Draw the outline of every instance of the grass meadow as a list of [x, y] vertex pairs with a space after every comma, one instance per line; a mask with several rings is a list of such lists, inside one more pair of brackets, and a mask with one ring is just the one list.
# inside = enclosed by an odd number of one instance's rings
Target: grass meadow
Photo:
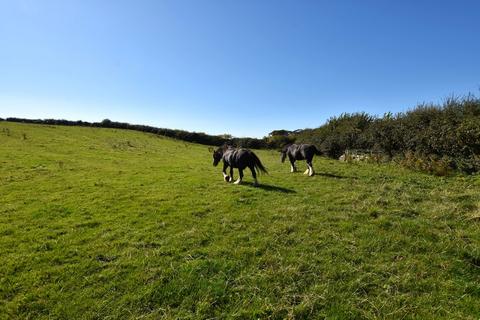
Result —
[[228, 184], [222, 180], [221, 167], [212, 167], [212, 157], [206, 146], [192, 144], [134, 131], [94, 128], [36, 125], [0, 122], [0, 319], [412, 319], [480, 319], [480, 176], [437, 177], [407, 170], [390, 164], [349, 164], [316, 156], [314, 163], [317, 175], [310, 178], [303, 175], [305, 164], [299, 164], [300, 173], [290, 174], [288, 163], [282, 164], [277, 151], [255, 151], [271, 174], [259, 176], [260, 187], [253, 188], [251, 174], [247, 170], [243, 185]]

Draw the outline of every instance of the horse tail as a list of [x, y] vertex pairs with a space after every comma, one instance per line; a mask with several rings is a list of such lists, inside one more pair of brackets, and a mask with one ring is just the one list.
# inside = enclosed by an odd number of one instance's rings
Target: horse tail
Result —
[[258, 173], [262, 172], [268, 174], [268, 172], [261, 162], [259, 158], [257, 157], [255, 153], [251, 152], [252, 157], [254, 162], [254, 166]]

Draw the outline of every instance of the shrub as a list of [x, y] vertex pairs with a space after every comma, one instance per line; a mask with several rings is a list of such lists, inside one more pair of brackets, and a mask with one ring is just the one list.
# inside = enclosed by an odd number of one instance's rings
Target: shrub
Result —
[[447, 98], [442, 105], [424, 104], [406, 112], [394, 115], [389, 112], [380, 118], [370, 116], [364, 113], [346, 114], [332, 118], [319, 128], [303, 130], [294, 134], [296, 141], [316, 144], [328, 157], [337, 158], [349, 149], [369, 149], [382, 152], [389, 158], [399, 158], [402, 165], [412, 168], [440, 175], [445, 175], [455, 169], [469, 174], [480, 171], [480, 100], [472, 95], [460, 99], [456, 98]]

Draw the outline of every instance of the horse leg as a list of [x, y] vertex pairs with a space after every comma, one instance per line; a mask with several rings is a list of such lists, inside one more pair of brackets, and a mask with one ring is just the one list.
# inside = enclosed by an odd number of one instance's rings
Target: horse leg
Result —
[[233, 176], [234, 172], [232, 165], [230, 168], [230, 181], [233, 181], [234, 179], [234, 174]]
[[254, 178], [254, 186], [258, 186], [259, 185], [256, 175], [255, 167], [253, 166], [249, 166], [250, 171], [251, 170], [253, 178]]
[[309, 166], [308, 160], [306, 161], [307, 165], [307, 170], [302, 174], [306, 175], [309, 175], [310, 173], [310, 164]]
[[295, 161], [294, 160], [290, 160], [291, 164], [291, 173], [296, 172], [297, 170], [295, 165]]
[[223, 165], [223, 171], [222, 169], [223, 176], [225, 181], [228, 182], [229, 180], [229, 178], [227, 174], [226, 175], [226, 170], [228, 167], [228, 166], [225, 162]]
[[313, 167], [312, 161], [311, 160], [307, 162], [309, 174], [307, 175], [312, 176], [315, 174]]
[[243, 176], [243, 170], [239, 168], [238, 170], [239, 172], [239, 176], [238, 180], [235, 181], [234, 184], [240, 184], [242, 182]]

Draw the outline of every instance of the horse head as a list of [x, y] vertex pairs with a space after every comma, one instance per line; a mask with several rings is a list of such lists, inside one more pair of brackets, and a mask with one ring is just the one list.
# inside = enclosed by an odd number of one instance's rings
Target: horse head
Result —
[[291, 145], [289, 144], [287, 145], [286, 145], [280, 150], [281, 156], [281, 161], [283, 164], [285, 160], [287, 155], [288, 147]]
[[218, 148], [218, 149], [213, 151], [213, 166], [217, 166], [221, 159], [222, 159], [223, 155], [223, 153], [224, 149], [222, 147]]

